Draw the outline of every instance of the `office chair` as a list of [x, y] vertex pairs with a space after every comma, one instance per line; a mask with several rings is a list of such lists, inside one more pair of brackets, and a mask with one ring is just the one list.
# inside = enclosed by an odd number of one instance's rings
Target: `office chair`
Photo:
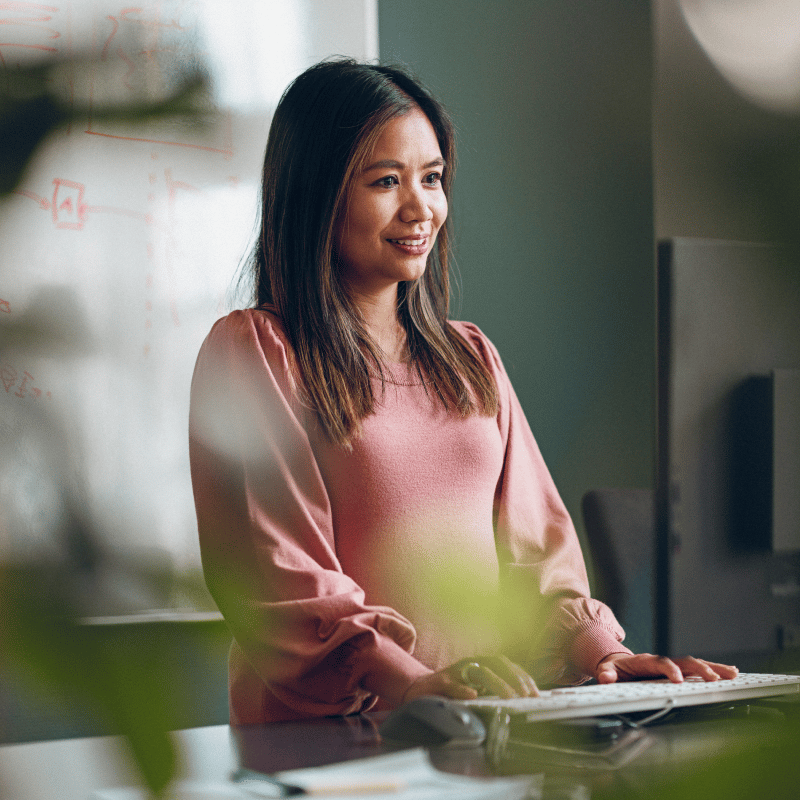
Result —
[[653, 590], [655, 547], [654, 492], [648, 489], [612, 488], [590, 490], [582, 497], [582, 513], [588, 546], [595, 571], [594, 595], [611, 607], [626, 632], [625, 644], [635, 652], [654, 652]]

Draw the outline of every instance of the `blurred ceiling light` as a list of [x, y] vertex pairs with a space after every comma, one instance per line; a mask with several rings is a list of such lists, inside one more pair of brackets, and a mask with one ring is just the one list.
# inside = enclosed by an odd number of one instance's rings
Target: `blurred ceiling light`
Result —
[[693, 35], [720, 72], [738, 91], [755, 103], [771, 110], [786, 112], [800, 112], [800, 0], [679, 0], [683, 15]]

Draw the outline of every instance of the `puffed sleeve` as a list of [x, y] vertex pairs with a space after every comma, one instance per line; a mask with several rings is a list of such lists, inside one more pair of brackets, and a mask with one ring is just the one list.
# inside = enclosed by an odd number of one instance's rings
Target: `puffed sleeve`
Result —
[[193, 378], [190, 419], [190, 459], [204, 574], [209, 588], [249, 666], [272, 695], [299, 716], [344, 714], [367, 709], [379, 694], [391, 703], [414, 679], [431, 672], [411, 656], [416, 634], [409, 621], [390, 608], [366, 606], [363, 590], [343, 572], [336, 555], [329, 499], [304, 427], [305, 413], [293, 384], [288, 347], [276, 321], [266, 312], [252, 310], [233, 313], [216, 324], [200, 350]]
[[625, 633], [606, 604], [591, 598], [584, 559], [573, 523], [558, 493], [497, 351], [484, 334], [474, 325], [463, 324], [462, 333], [480, 353], [494, 375], [498, 387], [500, 404], [498, 423], [505, 448], [504, 463], [495, 498], [494, 520], [501, 579], [501, 618], [507, 651], [512, 658], [523, 664], [543, 683], [572, 683], [584, 680], [605, 656], [618, 652], [631, 653], [621, 642]]

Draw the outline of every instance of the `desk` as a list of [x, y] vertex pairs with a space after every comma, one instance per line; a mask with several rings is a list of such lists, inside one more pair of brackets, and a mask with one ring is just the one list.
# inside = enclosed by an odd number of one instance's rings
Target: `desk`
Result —
[[[759, 756], [781, 748], [785, 728], [775, 722], [758, 719], [726, 719], [701, 722], [664, 724], [650, 729], [651, 745], [632, 762], [619, 770], [583, 770], [529, 764], [513, 759], [504, 764], [502, 772], [543, 774], [530, 797], [546, 800], [590, 800], [610, 798], [654, 797], [654, 789], [663, 781], [681, 777], [724, 752], [744, 752], [752, 757], [754, 745], [762, 749], [754, 754], [771, 770], [769, 759]], [[377, 731], [382, 715], [368, 714], [362, 716], [254, 726], [233, 730], [223, 725], [175, 732], [180, 761], [179, 778], [214, 782], [224, 780], [237, 765], [270, 772], [376, 755], [394, 749], [380, 739]], [[115, 737], [98, 737], [0, 746], [0, 799], [5, 800], [85, 800], [97, 789], [138, 784], [137, 775], [126, 758], [124, 742]], [[482, 748], [455, 750], [433, 748], [430, 755], [435, 766], [445, 771], [476, 775], [492, 774]], [[757, 795], [732, 795], [720, 784], [726, 800], [760, 796], [773, 798], [782, 796], [773, 790]], [[800, 749], [787, 769], [799, 773]], [[786, 782], [796, 779], [787, 773]], [[705, 793], [706, 800], [717, 795]]]
[[[99, 789], [140, 784], [140, 779], [131, 762], [124, 738], [110, 736], [81, 738], [0, 746], [0, 800], [88, 800], [91, 793]], [[220, 725], [179, 731], [174, 734], [180, 761], [178, 777], [219, 782], [227, 778], [237, 761], [228, 725]]]
[[[541, 774], [540, 791], [531, 796], [545, 800], [622, 800], [626, 798], [654, 798], [654, 785], [667, 786], [664, 797], [674, 800], [668, 786], [675, 780], [688, 777], [724, 756], [734, 760], [742, 753], [741, 763], [746, 765], [748, 759], [757, 761], [765, 770], [774, 772], [772, 763], [765, 753], [780, 761], [778, 752], [786, 747], [786, 736], [799, 733], [797, 714], [800, 704], [790, 705], [784, 720], [753, 714], [704, 718], [687, 714], [675, 721], [647, 728], [648, 746], [632, 761], [621, 768], [579, 769], [532, 761], [525, 757], [510, 757], [496, 770], [492, 768], [482, 747], [461, 749], [431, 748], [431, 762], [440, 770], [470, 775], [515, 774]], [[234, 731], [235, 746], [242, 765], [258, 771], [270, 772], [375, 755], [393, 749], [379, 738], [377, 727], [386, 714], [367, 714], [356, 717], [247, 727]], [[796, 800], [796, 790], [800, 783], [800, 740], [794, 739], [796, 752], [790, 768], [796, 770], [797, 778], [775, 774], [780, 783], [793, 782], [794, 791], [786, 797]], [[706, 800], [739, 800], [738, 795], [728, 795], [728, 783], [723, 779], [718, 783], [719, 795], [707, 790], [701, 796], [690, 793], [686, 797], [702, 797]], [[774, 793], [742, 795], [740, 800], [753, 800], [760, 795], [774, 800], [781, 796], [776, 788]], [[726, 777], [735, 783], [738, 779], [734, 772]]]

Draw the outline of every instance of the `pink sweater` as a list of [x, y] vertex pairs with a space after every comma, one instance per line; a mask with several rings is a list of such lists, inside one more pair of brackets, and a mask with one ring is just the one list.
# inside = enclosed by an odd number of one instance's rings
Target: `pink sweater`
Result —
[[409, 683], [462, 657], [504, 650], [546, 680], [579, 681], [611, 652], [625, 652], [622, 630], [608, 607], [589, 597], [585, 567], [574, 527], [558, 495], [495, 348], [473, 324], [451, 323], [484, 359], [499, 387], [500, 409], [496, 417], [448, 414], [407, 367], [392, 364], [376, 412], [363, 421], [363, 433], [350, 450], [330, 444], [296, 391], [286, 338], [277, 317], [263, 310], [237, 311], [216, 323], [199, 353], [192, 389], [190, 453], [203, 565], [207, 583], [233, 634], [229, 678], [231, 722], [238, 724], [357, 712], [372, 707], [379, 698], [386, 706], [398, 703]]

